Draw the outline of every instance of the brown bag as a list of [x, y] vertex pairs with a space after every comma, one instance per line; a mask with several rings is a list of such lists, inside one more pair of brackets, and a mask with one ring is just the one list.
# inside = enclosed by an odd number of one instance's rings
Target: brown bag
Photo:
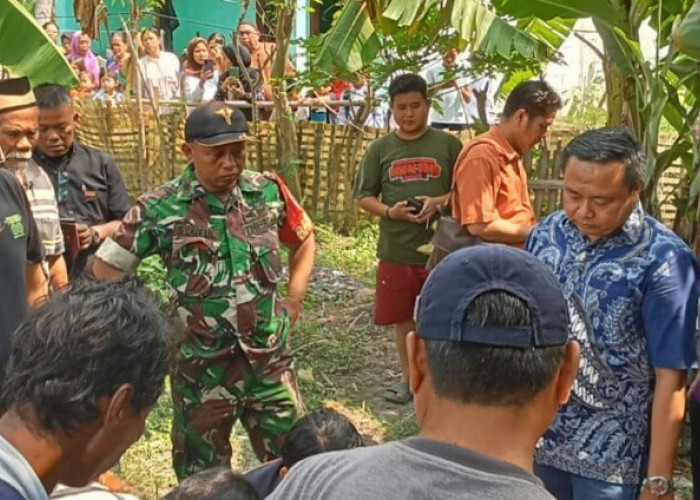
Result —
[[[425, 266], [428, 271], [432, 270], [440, 261], [450, 253], [458, 249], [486, 243], [477, 237], [468, 233], [459, 221], [444, 213], [451, 213], [452, 198], [454, 193], [456, 178], [453, 181], [449, 204], [442, 209], [443, 213], [438, 220], [438, 225], [431, 241], [433, 248], [432, 252]], [[475, 146], [481, 144], [490, 144], [498, 147], [497, 143], [491, 139], [476, 137], [461, 152], [456, 164]]]
[[450, 253], [461, 248], [477, 245], [484, 243], [481, 239], [468, 233], [457, 219], [447, 215], [442, 215], [439, 219], [437, 228], [431, 241], [433, 245], [433, 250], [426, 264], [426, 268], [429, 272], [445, 257]]

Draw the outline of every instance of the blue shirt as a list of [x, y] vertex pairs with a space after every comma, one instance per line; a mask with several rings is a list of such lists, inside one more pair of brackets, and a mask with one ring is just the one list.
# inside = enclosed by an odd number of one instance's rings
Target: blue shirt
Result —
[[562, 211], [552, 214], [534, 229], [525, 247], [555, 272], [571, 305], [571, 336], [581, 344], [581, 360], [569, 403], [561, 407], [552, 425], [540, 441], [535, 457], [535, 462], [588, 478], [619, 484], [639, 484], [646, 473], [654, 381], [654, 368], [687, 369], [694, 363], [699, 271], [696, 259], [689, 247], [676, 235], [645, 213], [639, 204], [618, 231], [594, 243], [580, 233]]

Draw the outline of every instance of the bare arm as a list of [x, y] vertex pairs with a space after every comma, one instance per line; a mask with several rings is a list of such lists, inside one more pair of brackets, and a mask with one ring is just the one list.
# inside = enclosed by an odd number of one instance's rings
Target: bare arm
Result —
[[35, 307], [48, 296], [48, 281], [42, 267], [41, 263], [34, 263], [28, 262], [26, 269], [27, 293], [27, 301], [31, 307]]
[[293, 247], [289, 247], [289, 263], [290, 275], [287, 295], [283, 300], [284, 305], [290, 313], [292, 324], [294, 324], [301, 312], [304, 299], [313, 268], [316, 248], [315, 240], [315, 236], [312, 231], [298, 246]]
[[533, 226], [520, 224], [512, 222], [506, 219], [497, 219], [489, 223], [469, 224], [465, 226], [469, 233], [482, 239], [488, 242], [499, 243], [521, 243], [526, 240]]
[[418, 218], [411, 207], [404, 201], [397, 202], [394, 206], [390, 206], [379, 200], [379, 198], [372, 196], [361, 198], [358, 201], [358, 205], [364, 210], [373, 215], [395, 219], [405, 220], [411, 222], [416, 223], [418, 222]]
[[[685, 408], [685, 392], [686, 370], [655, 368], [656, 379], [652, 406], [651, 425], [651, 437], [647, 477], [660, 476], [672, 479], [678, 441], [680, 435]], [[648, 498], [672, 499], [674, 494], [670, 493], [662, 497], [650, 496]], [[640, 498], [650, 494], [645, 488]]]
[[49, 277], [52, 290], [59, 290], [68, 285], [68, 274], [65, 260], [63, 255], [56, 255], [50, 256], [47, 259], [49, 267]]

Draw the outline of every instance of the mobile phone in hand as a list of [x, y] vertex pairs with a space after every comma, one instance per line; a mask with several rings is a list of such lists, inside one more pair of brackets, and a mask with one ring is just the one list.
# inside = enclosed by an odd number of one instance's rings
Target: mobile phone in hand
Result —
[[213, 60], [209, 59], [208, 59], [204, 61], [202, 68], [202, 72], [212, 72], [213, 70]]
[[420, 201], [415, 198], [411, 197], [406, 200], [406, 201], [408, 205], [409, 206], [413, 208], [413, 213], [416, 214], [420, 213], [423, 209], [424, 203]]

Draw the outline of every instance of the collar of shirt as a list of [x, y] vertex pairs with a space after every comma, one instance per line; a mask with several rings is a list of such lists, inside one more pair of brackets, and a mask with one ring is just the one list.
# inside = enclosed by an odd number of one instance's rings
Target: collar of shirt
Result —
[[[192, 164], [189, 164], [183, 172], [178, 183], [177, 194], [178, 198], [186, 201], [205, 196], [209, 193], [200, 182], [197, 178]], [[242, 192], [260, 192], [262, 188], [251, 176], [246, 169], [240, 174], [237, 187]]]
[[23, 175], [26, 184], [25, 187], [28, 190], [32, 189], [35, 180], [40, 177], [42, 173], [41, 168], [34, 160], [31, 160], [24, 171]]
[[[622, 245], [633, 245], [639, 242], [642, 237], [644, 226], [644, 212], [640, 201], [639, 202], [621, 227], [610, 235], [594, 243], [593, 244], [599, 244], [606, 248], [614, 247]], [[592, 244], [578, 229], [567, 217], [564, 217], [562, 222], [565, 233], [570, 235], [574, 235], [578, 243], [587, 244]]]
[[510, 163], [520, 159], [521, 156], [513, 147], [508, 141], [498, 126], [492, 126], [489, 131], [488, 134], [492, 136], [498, 146], [498, 153], [502, 154], [506, 159], [506, 161]]
[[35, 149], [33, 153], [33, 158], [42, 168], [65, 170], [70, 162], [76, 154], [77, 144], [75, 140], [66, 154], [58, 158], [49, 156], [38, 149]]

